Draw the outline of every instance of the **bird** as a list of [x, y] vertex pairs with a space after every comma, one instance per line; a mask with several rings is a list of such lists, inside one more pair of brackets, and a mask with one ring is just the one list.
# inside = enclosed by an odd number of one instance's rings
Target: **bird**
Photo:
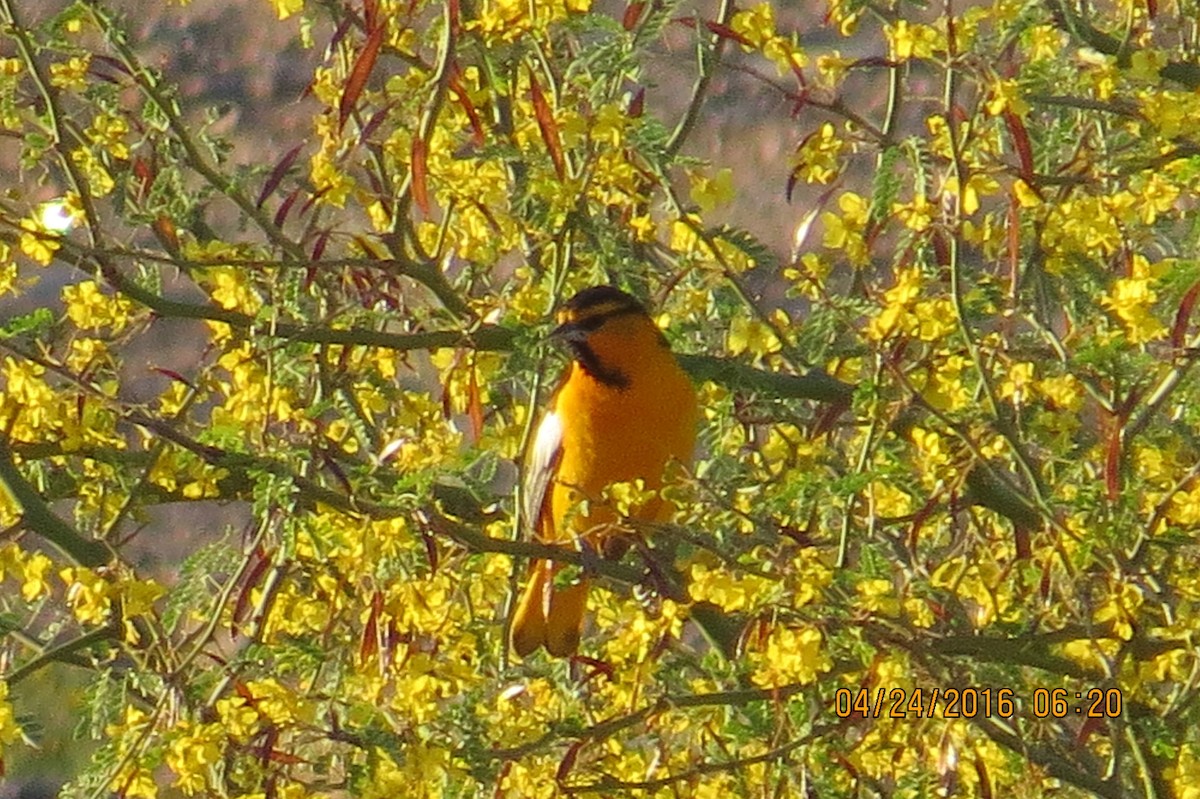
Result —
[[[613, 285], [597, 285], [578, 292], [561, 307], [551, 337], [565, 344], [571, 357], [566, 373], [546, 406], [525, 460], [522, 515], [537, 541], [603, 553], [618, 534], [615, 529], [622, 521], [616, 511], [602, 500], [605, 488], [613, 484], [640, 480], [647, 491], [661, 488], [670, 463], [691, 467], [699, 408], [695, 388], [645, 307], [637, 299]], [[568, 657], [576, 653], [580, 642], [588, 590], [586, 574], [570, 585], [555, 579], [564, 564], [539, 559], [530, 564], [526, 585], [511, 620], [511, 647], [522, 659], [543, 646], [551, 656]], [[630, 519], [652, 522], [666, 521], [674, 510], [669, 501], [657, 496], [631, 510]]]

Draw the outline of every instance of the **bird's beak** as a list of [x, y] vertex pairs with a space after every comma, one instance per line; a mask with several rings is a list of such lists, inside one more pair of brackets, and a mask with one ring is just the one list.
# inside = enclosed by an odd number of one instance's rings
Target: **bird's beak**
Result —
[[586, 337], [587, 331], [575, 321], [564, 321], [549, 333], [549, 340], [561, 341], [569, 343], [581, 341]]

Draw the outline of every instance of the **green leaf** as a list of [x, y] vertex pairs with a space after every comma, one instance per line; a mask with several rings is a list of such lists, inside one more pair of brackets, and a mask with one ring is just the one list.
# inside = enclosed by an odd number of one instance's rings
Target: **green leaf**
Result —
[[0, 328], [0, 338], [11, 338], [23, 335], [29, 335], [38, 336], [48, 331], [54, 323], [54, 316], [48, 308], [38, 308], [29, 313], [9, 320], [7, 324]]
[[191, 612], [206, 607], [211, 596], [213, 581], [231, 573], [237, 568], [240, 558], [237, 551], [224, 542], [216, 542], [201, 548], [186, 559], [180, 570], [178, 583], [168, 594], [163, 615], [163, 623], [168, 632], [173, 632], [181, 621]]
[[880, 155], [878, 167], [875, 172], [872, 187], [870, 210], [870, 217], [874, 222], [887, 218], [893, 205], [899, 196], [901, 182], [895, 168], [902, 155], [902, 149], [896, 146], [892, 146], [885, 149]]

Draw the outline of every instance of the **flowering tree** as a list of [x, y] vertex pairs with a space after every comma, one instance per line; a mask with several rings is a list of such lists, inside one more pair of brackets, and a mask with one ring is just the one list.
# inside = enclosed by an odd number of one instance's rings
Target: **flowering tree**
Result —
[[[0, 202], [0, 292], [11, 297], [65, 274], [57, 306], [0, 319], [0, 764], [36, 738], [37, 712], [20, 700], [28, 679], [55, 664], [89, 675], [79, 730], [98, 746], [66, 795], [273, 797], [499, 795], [1195, 796], [1200, 777], [1196, 569], [1200, 497], [1200, 392], [1195, 383], [1200, 232], [1191, 215], [1200, 182], [1200, 6], [1195, 2], [912, 4], [832, 0], [793, 32], [767, 3], [689, 10], [667, 2], [631, 2], [615, 18], [580, 0], [271, 1], [306, 46], [325, 48], [309, 89], [319, 106], [310, 136], [261, 166], [234, 163], [221, 140], [188, 124], [177, 91], [149, 63], [109, 2], [75, 2], [53, 17], [18, 0], [1, 0], [0, 124], [21, 168]], [[514, 471], [559, 360], [541, 344], [552, 310], [577, 288], [614, 281], [650, 301], [702, 394], [701, 454], [694, 470], [667, 488], [680, 510], [671, 525], [631, 531], [638, 543], [619, 561], [526, 540], [514, 531]], [[768, 180], [799, 207], [795, 253], [781, 259], [748, 231], [710, 222], [722, 205], [738, 204], [730, 173], [687, 154], [689, 138], [713, 119], [713, 78], [737, 74], [791, 104], [797, 148]], [[581, 657], [517, 661], [505, 651], [505, 625], [516, 580], [534, 557], [553, 557], [597, 578]], [[183, 507], [185, 520], [231, 510], [246, 523], [216, 540], [193, 541], [179, 569], [157, 573], [138, 562], [164, 509]], [[680, 35], [695, 44], [694, 85], [679, 115], [659, 110], [646, 59]], [[195, 346], [187, 369], [147, 366], [138, 346], [182, 335]], [[618, 484], [605, 500], [624, 508], [645, 490]], [[752, 292], [753, 279], [788, 291], [775, 305]]]

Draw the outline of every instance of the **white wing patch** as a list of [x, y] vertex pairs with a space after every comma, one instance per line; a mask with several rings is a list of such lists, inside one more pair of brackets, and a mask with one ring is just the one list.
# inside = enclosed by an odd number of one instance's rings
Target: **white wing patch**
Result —
[[553, 479], [561, 455], [562, 433], [562, 420], [554, 410], [548, 410], [542, 418], [538, 426], [533, 445], [526, 457], [524, 481], [523, 513], [524, 525], [536, 534], [539, 529], [539, 520], [548, 489]]

